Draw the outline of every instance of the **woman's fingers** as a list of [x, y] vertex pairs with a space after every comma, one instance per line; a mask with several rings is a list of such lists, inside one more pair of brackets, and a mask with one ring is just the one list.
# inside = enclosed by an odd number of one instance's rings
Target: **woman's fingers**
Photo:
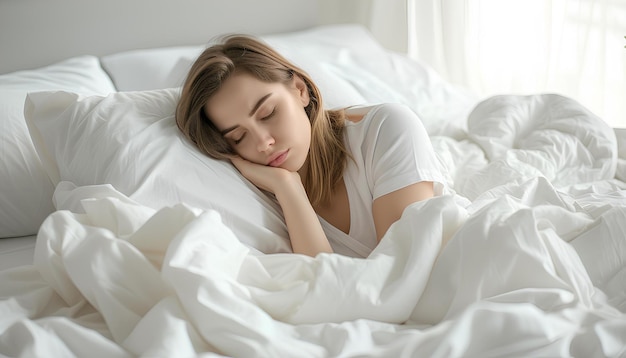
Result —
[[273, 184], [272, 173], [273, 168], [251, 162], [240, 157], [234, 157], [230, 159], [233, 164], [240, 172], [244, 177], [250, 181], [256, 186], [264, 190], [273, 192], [272, 185]]

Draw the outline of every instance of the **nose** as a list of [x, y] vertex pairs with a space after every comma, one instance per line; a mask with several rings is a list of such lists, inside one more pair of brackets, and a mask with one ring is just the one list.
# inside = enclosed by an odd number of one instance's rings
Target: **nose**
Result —
[[257, 134], [257, 149], [259, 152], [263, 152], [268, 150], [275, 142], [274, 138], [273, 137], [269, 131], [265, 129], [259, 129], [258, 133]]

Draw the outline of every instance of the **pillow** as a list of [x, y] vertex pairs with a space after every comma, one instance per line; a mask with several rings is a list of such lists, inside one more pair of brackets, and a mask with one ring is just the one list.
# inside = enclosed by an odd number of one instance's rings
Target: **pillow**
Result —
[[183, 202], [196, 208], [217, 210], [221, 214], [223, 222], [233, 230], [243, 243], [264, 253], [291, 251], [285, 224], [278, 203], [244, 179], [230, 163], [212, 159], [200, 153], [190, 141], [186, 140], [175, 124], [174, 114], [179, 95], [179, 89], [163, 89], [150, 91], [119, 92], [105, 96], [87, 96], [66, 92], [44, 92], [28, 94], [25, 109], [25, 116], [37, 151], [51, 182], [68, 181], [80, 186], [102, 184], [109, 184], [133, 200], [157, 210]]
[[114, 92], [115, 88], [109, 77], [101, 68], [98, 58], [91, 56], [82, 56], [69, 59], [53, 65], [33, 70], [21, 71], [0, 75], [0, 151], [2, 158], [0, 165], [0, 238], [30, 235], [35, 234], [44, 218], [54, 210], [52, 202], [53, 185], [44, 171], [31, 141], [24, 119], [24, 102], [28, 92], [35, 91], [60, 89], [88, 94], [103, 94]]
[[186, 47], [173, 47], [135, 50], [122, 52], [102, 57], [101, 62], [103, 67], [110, 75], [118, 91], [137, 91], [169, 88], [182, 86], [192, 62], [183, 59], [190, 58], [197, 58], [205, 47], [201, 46], [188, 46]]
[[[346, 26], [334, 28], [327, 27], [297, 32], [261, 37], [277, 49], [285, 56], [307, 71], [320, 87], [329, 108], [342, 107], [363, 103], [366, 101], [349, 81], [341, 77], [342, 67], [335, 64], [342, 55], [341, 49], [347, 47], [341, 36], [337, 39], [336, 34], [352, 34], [354, 41], [347, 43], [357, 47], [361, 44], [376, 44], [365, 29], [359, 26]], [[110, 75], [119, 91], [135, 91], [181, 87], [191, 66], [207, 45], [201, 46], [173, 47], [127, 51], [102, 57], [101, 62], [103, 67]]]

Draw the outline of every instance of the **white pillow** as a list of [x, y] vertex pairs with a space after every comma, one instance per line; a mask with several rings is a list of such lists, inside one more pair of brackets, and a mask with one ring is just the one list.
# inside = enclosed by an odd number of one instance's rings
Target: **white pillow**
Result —
[[182, 202], [197, 208], [218, 210], [224, 221], [244, 243], [265, 253], [291, 251], [287, 231], [278, 204], [244, 179], [230, 163], [215, 160], [203, 155], [180, 133], [175, 123], [174, 114], [179, 95], [178, 88], [149, 91], [120, 92], [105, 96], [83, 96], [66, 92], [46, 92], [29, 94], [26, 102], [25, 114], [36, 149], [53, 183], [69, 181], [79, 186], [99, 184], [111, 184], [119, 191], [139, 203], [157, 209]]
[[[322, 27], [310, 30], [260, 37], [278, 49], [285, 56], [307, 71], [320, 87], [328, 108], [343, 107], [364, 103], [366, 99], [359, 94], [352, 84], [341, 76], [344, 67], [338, 65], [348, 48], [360, 48], [365, 47], [366, 51], [375, 45], [378, 51], [382, 50], [365, 29], [356, 25], [336, 27]], [[189, 70], [206, 45], [197, 46], [172, 47], [126, 51], [102, 57], [101, 62], [103, 67], [110, 75], [119, 91], [133, 91], [172, 88], [182, 86]]]
[[35, 234], [44, 218], [55, 209], [52, 204], [53, 185], [42, 168], [30, 138], [23, 116], [24, 104], [27, 93], [31, 91], [54, 90], [58, 89], [90, 94], [103, 94], [114, 92], [115, 88], [107, 74], [103, 71], [97, 58], [92, 56], [82, 56], [69, 59], [59, 63], [38, 69], [21, 71], [0, 75], [0, 151], [2, 158], [0, 165], [0, 238], [30, 235]]
[[192, 63], [187, 58], [197, 58], [205, 47], [201, 46], [188, 46], [186, 47], [170, 47], [127, 51], [101, 57], [101, 62], [103, 67], [111, 77], [119, 91], [135, 91], [159, 89], [163, 89], [182, 86]]

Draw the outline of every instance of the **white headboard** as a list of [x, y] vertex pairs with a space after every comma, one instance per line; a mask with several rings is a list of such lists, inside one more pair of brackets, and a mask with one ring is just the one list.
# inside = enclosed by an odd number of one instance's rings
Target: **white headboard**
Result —
[[216, 35], [233, 32], [242, 32], [260, 35], [299, 30], [320, 24], [318, 1], [306, 0], [97, 0], [0, 0], [0, 73], [43, 66], [74, 56], [87, 54], [101, 56], [132, 49], [203, 44]]
[[127, 50], [174, 46], [201, 45], [217, 35], [236, 32], [263, 35], [296, 31], [319, 25], [343, 23], [358, 23], [367, 27], [378, 41], [389, 49], [402, 52], [406, 51], [406, 0], [0, 0], [0, 74], [47, 65], [72, 57], [82, 55], [104, 56]]

